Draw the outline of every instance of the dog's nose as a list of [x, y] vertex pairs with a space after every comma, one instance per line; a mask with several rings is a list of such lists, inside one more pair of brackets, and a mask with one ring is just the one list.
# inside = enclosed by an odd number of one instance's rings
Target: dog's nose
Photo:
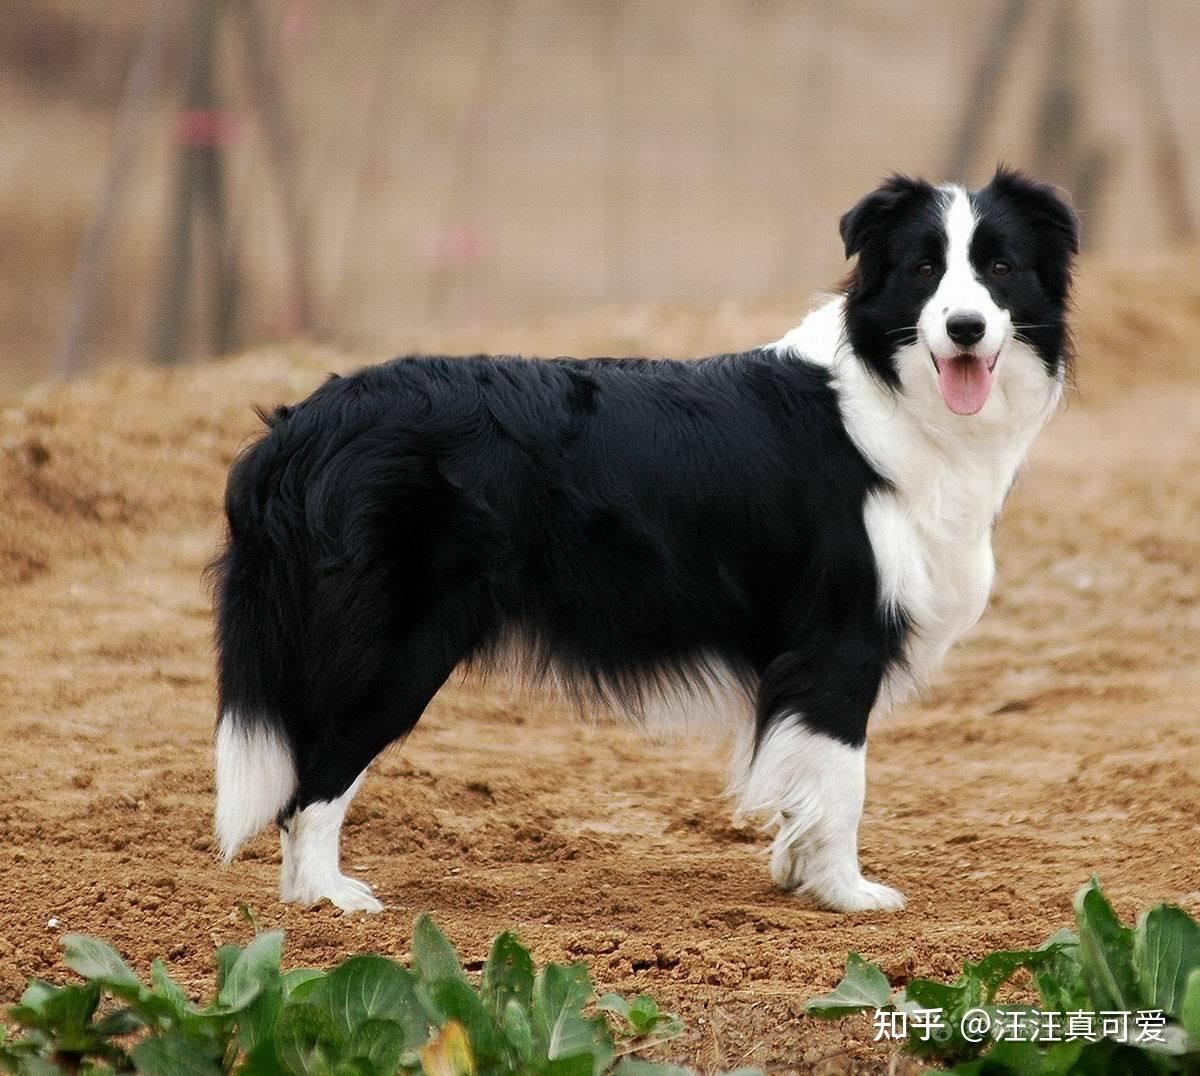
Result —
[[973, 312], [951, 314], [946, 321], [946, 331], [952, 341], [956, 344], [966, 347], [972, 346], [982, 338], [986, 329], [985, 319], [980, 314]]

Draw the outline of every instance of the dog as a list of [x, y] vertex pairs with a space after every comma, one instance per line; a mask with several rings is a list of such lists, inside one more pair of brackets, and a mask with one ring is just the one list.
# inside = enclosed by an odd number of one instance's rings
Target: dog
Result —
[[281, 829], [281, 899], [310, 905], [326, 898], [346, 912], [383, 908], [367, 885], [340, 872], [339, 838], [346, 811], [374, 757], [411, 731], [440, 687], [457, 668], [504, 669], [519, 654], [527, 680], [559, 687], [581, 706], [615, 708], [645, 722], [713, 722], [738, 737], [731, 786], [742, 812], [765, 816], [775, 829], [769, 868], [777, 885], [839, 912], [901, 909], [903, 895], [861, 875], [856, 842], [865, 793], [865, 745], [869, 718], [924, 684], [984, 610], [993, 580], [992, 527], [1031, 443], [1058, 405], [1070, 375], [1069, 305], [1078, 220], [1053, 188], [1003, 168], [978, 192], [893, 175], [840, 220], [846, 256], [857, 261], [838, 292], [774, 345], [696, 361], [406, 357], [328, 381], [300, 404], [264, 416], [269, 430], [234, 463], [226, 492], [228, 543], [215, 565], [220, 708], [215, 737], [216, 831], [225, 860], [274, 819]]

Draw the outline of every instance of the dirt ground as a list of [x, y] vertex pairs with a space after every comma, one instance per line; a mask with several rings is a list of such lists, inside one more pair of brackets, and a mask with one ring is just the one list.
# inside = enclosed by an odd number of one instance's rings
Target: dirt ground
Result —
[[[1140, 265], [1085, 265], [1079, 304], [1079, 390], [1039, 443], [998, 530], [999, 579], [989, 611], [929, 695], [873, 732], [862, 854], [867, 872], [907, 892], [906, 912], [844, 916], [814, 910], [770, 886], [760, 834], [731, 824], [720, 753], [707, 743], [650, 743], [625, 728], [592, 727], [494, 688], [448, 685], [407, 744], [382, 759], [350, 814], [344, 856], [389, 905], [382, 916], [345, 918], [327, 906], [305, 912], [276, 903], [277, 840], [264, 834], [231, 869], [217, 867], [210, 832], [213, 689], [209, 598], [200, 576], [220, 537], [219, 500], [228, 463], [257, 426], [249, 405], [293, 399], [359, 359], [296, 346], [174, 372], [124, 371], [7, 400], [0, 418], [0, 730], [0, 1001], [15, 999], [27, 975], [60, 976], [61, 933], [86, 930], [111, 940], [142, 969], [158, 954], [196, 991], [209, 983], [213, 943], [248, 937], [237, 904], [247, 901], [265, 926], [287, 929], [289, 963], [324, 964], [368, 948], [406, 958], [414, 914], [428, 909], [473, 962], [500, 928], [515, 927], [541, 960], [586, 959], [602, 990], [650, 991], [689, 1024], [669, 1056], [706, 1069], [756, 1064], [774, 1072], [886, 1072], [894, 1049], [872, 1043], [869, 1020], [822, 1024], [802, 1017], [803, 1001], [835, 982], [848, 949], [880, 962], [894, 976], [952, 976], [960, 961], [998, 947], [1032, 945], [1069, 920], [1072, 893], [1095, 871], [1124, 915], [1164, 898], [1200, 912], [1196, 779], [1200, 771], [1200, 536], [1200, 356], [1200, 256]], [[431, 348], [692, 354], [773, 339], [797, 319], [796, 300], [713, 310], [643, 307], [427, 341]]]

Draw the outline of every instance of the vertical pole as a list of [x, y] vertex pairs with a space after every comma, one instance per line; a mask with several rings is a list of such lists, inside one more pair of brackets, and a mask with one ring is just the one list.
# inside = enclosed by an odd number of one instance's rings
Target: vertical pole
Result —
[[995, 7], [996, 17], [984, 42], [982, 54], [971, 85], [965, 94], [962, 116], [949, 153], [944, 175], [951, 182], [965, 183], [999, 98], [1003, 77], [1009, 66], [1022, 24], [1029, 9], [1029, 0], [1006, 0]]
[[1193, 242], [1196, 236], [1196, 226], [1192, 211], [1188, 181], [1188, 166], [1178, 130], [1171, 116], [1168, 99], [1161, 78], [1161, 60], [1156, 47], [1152, 22], [1145, 13], [1132, 9], [1128, 12], [1131, 44], [1140, 61], [1136, 65], [1147, 124], [1153, 168], [1167, 224], [1167, 235], [1172, 243], [1187, 244]]
[[154, 360], [162, 365], [177, 362], [183, 354], [196, 225], [208, 232], [210, 263], [211, 347], [220, 354], [233, 346], [236, 309], [236, 274], [226, 215], [223, 163], [220, 156], [223, 134], [213, 78], [220, 0], [190, 0], [182, 60], [182, 110], [179, 117], [180, 142], [175, 193], [169, 228], [158, 318], [152, 351]]
[[235, 6], [241, 21], [250, 86], [265, 130], [269, 153], [281, 199], [290, 270], [292, 294], [289, 313], [292, 328], [307, 332], [313, 328], [313, 302], [308, 256], [310, 247], [308, 223], [298, 192], [296, 178], [298, 171], [293, 133], [287, 119], [276, 66], [268, 56], [268, 42], [257, 0], [238, 0]]
[[126, 84], [118, 115], [114, 155], [96, 203], [96, 207], [87, 225], [73, 279], [63, 345], [58, 364], [60, 377], [69, 378], [81, 372], [94, 336], [96, 316], [111, 238], [128, 170], [132, 162], [136, 135], [154, 97], [171, 19], [171, 0], [157, 0]]

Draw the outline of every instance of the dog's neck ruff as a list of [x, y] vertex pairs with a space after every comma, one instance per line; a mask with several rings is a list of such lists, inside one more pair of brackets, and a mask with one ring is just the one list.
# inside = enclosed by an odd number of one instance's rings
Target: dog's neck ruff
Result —
[[1032, 441], [1054, 411], [1062, 395], [1062, 381], [1047, 379], [1036, 362], [1011, 362], [999, 370], [995, 389], [981, 413], [967, 418], [950, 412], [933, 385], [917, 384], [915, 393], [882, 384], [853, 352], [844, 327], [844, 299], [838, 296], [819, 308], [773, 346], [777, 352], [806, 359], [829, 370], [847, 432], [868, 463], [888, 482], [888, 488], [870, 495], [863, 515], [880, 575], [880, 603], [906, 618], [912, 627], [903, 667], [890, 674], [879, 702], [885, 707], [898, 703], [933, 677], [951, 646], [975, 624], [985, 608], [994, 578], [991, 530]]
[[[895, 494], [920, 517], [936, 517], [965, 537], [989, 532], [1033, 440], [1054, 412], [1063, 394], [1062, 380], [1045, 378], [1033, 364], [1009, 362], [998, 373], [995, 393], [978, 415], [965, 417], [952, 413], [937, 393], [921, 383], [896, 391], [881, 383], [855, 355], [848, 342], [843, 317], [844, 297], [838, 296], [810, 313], [805, 320], [773, 345], [774, 349], [818, 364], [830, 372], [848, 434], [869, 464], [887, 480]], [[1025, 348], [1020, 342], [1009, 345], [1005, 351]]]

